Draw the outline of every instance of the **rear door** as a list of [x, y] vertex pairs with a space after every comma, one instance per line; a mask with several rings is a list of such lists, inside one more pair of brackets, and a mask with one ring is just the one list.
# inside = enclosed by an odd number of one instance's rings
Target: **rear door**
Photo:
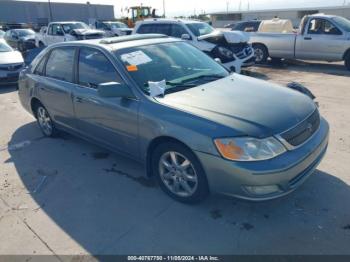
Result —
[[342, 32], [334, 23], [327, 19], [319, 18], [311, 18], [307, 26], [303, 35], [298, 35], [296, 41], [295, 54], [296, 58], [300, 59], [321, 60], [331, 61], [336, 60], [341, 60], [342, 58], [344, 47], [344, 36]]
[[78, 84], [74, 96], [74, 105], [78, 128], [82, 132], [86, 135], [107, 145], [117, 150], [135, 157], [139, 155], [138, 146], [138, 115], [139, 101], [130, 99], [120, 98], [105, 98], [98, 95], [97, 89], [99, 84], [110, 82], [116, 82], [123, 83], [122, 79], [112, 63], [106, 55], [100, 50], [93, 48], [81, 47], [79, 53], [78, 58], [77, 81]]
[[49, 112], [51, 117], [53, 118], [55, 122], [66, 127], [75, 128], [75, 122], [74, 117], [72, 97], [75, 86], [74, 82], [75, 80], [74, 75], [74, 63], [76, 48], [74, 47], [58, 47], [53, 49], [50, 53], [45, 66], [44, 75], [41, 79], [39, 89], [40, 98]]

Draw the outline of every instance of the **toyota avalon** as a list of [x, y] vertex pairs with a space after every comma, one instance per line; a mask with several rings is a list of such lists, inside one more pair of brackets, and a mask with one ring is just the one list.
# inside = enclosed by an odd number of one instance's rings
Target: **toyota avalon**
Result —
[[39, 126], [45, 136], [53, 137], [63, 130], [92, 141], [143, 163], [145, 167], [145, 175], [155, 177], [164, 191], [178, 201], [190, 203], [201, 201], [211, 192], [251, 200], [266, 200], [286, 195], [302, 184], [313, 172], [325, 154], [328, 142], [329, 126], [312, 100], [304, 94], [267, 82], [229, 72], [219, 63], [184, 41], [159, 35], [135, 35], [111, 38], [54, 44], [43, 50], [21, 74], [19, 82], [19, 96], [22, 104], [37, 120]]

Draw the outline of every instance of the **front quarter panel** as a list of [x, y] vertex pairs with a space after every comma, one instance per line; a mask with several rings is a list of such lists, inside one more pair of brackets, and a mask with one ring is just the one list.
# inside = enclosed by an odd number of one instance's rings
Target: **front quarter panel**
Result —
[[150, 101], [142, 103], [140, 109], [139, 122], [140, 148], [142, 160], [145, 161], [148, 147], [154, 139], [161, 137], [170, 137], [180, 141], [193, 150], [219, 156], [218, 152], [214, 145], [213, 140], [214, 137], [221, 137], [234, 136], [238, 135], [230, 128], [221, 125], [214, 122], [186, 112], [175, 109], [159, 103], [153, 99], [150, 99]]

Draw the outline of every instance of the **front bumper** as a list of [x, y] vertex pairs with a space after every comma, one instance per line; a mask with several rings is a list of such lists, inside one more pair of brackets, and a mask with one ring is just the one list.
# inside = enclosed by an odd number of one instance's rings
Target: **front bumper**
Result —
[[19, 74], [22, 69], [23, 68], [19, 69], [21, 70], [11, 71], [0, 70], [0, 85], [6, 85], [17, 84], [19, 76]]
[[253, 51], [250, 55], [241, 59], [239, 58], [235, 55], [235, 60], [230, 62], [223, 63], [223, 66], [227, 68], [228, 70], [233, 71], [237, 73], [240, 73], [242, 67], [246, 67], [251, 66], [255, 64], [255, 55]]
[[[276, 198], [287, 194], [293, 191], [303, 183], [313, 172], [325, 154], [328, 144], [329, 126], [326, 120], [321, 118], [319, 130], [304, 144], [300, 147], [285, 153], [275, 158], [265, 161], [243, 162], [228, 161], [218, 156], [211, 155], [201, 152], [195, 152], [201, 162], [206, 173], [211, 192], [218, 193], [239, 198], [256, 201]], [[276, 185], [279, 190], [272, 193], [264, 194], [254, 194], [247, 190], [248, 187], [258, 187], [271, 186]]]

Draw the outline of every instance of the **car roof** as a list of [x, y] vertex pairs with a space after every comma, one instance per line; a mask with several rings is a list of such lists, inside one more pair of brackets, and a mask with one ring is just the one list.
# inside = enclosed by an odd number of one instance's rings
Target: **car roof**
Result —
[[77, 21], [54, 21], [56, 22], [51, 22], [51, 24], [64, 24], [79, 23], [83, 23], [85, 22]]
[[182, 19], [175, 19], [153, 18], [149, 18], [151, 19], [146, 19], [142, 21], [138, 22], [141, 24], [146, 23], [186, 23], [184, 24], [193, 23], [206, 23], [201, 21], [196, 20]]
[[136, 34], [134, 35], [122, 36], [118, 37], [114, 37], [101, 39], [85, 40], [79, 41], [63, 42], [51, 45], [50, 47], [67, 46], [92, 46], [101, 47], [110, 51], [120, 50], [121, 49], [140, 46], [147, 45], [162, 43], [175, 42], [181, 42], [182, 40], [158, 34]]

